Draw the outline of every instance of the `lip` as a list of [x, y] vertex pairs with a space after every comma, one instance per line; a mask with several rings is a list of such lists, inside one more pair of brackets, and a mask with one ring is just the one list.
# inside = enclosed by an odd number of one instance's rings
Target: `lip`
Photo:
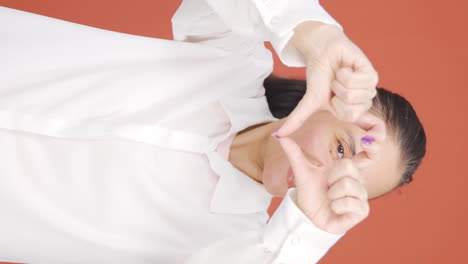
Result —
[[291, 188], [295, 187], [294, 176], [293, 171], [292, 173], [292, 169], [290, 166], [288, 170], [287, 179], [288, 189]]

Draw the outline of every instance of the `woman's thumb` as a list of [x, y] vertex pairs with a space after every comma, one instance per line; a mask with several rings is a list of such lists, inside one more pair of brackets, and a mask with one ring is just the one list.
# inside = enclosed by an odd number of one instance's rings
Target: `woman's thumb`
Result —
[[295, 184], [297, 190], [296, 197], [299, 208], [308, 216], [313, 216], [323, 205], [327, 198], [327, 179], [324, 166], [319, 167], [309, 162], [299, 146], [291, 139], [287, 137], [277, 139], [285, 152], [291, 165], [293, 171]]
[[296, 144], [291, 138], [287, 137], [277, 138], [287, 157], [292, 169], [294, 176], [296, 187], [301, 187], [307, 185], [307, 188], [317, 188], [320, 183], [315, 181], [320, 181], [320, 173], [323, 168], [322, 166], [319, 166], [308, 160], [299, 145]]

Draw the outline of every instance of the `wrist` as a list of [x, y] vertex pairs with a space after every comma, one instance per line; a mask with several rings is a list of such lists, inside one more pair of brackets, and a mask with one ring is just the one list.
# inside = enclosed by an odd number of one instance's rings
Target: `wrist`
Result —
[[317, 21], [306, 21], [297, 25], [294, 29], [294, 34], [290, 41], [299, 52], [303, 55], [306, 62], [312, 59], [317, 59], [318, 56], [322, 55], [333, 40], [340, 39], [344, 35], [340, 27], [335, 25], [325, 23]]

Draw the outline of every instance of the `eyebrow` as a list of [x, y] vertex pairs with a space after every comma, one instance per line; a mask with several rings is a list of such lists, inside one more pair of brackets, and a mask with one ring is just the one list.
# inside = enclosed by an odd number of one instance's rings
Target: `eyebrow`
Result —
[[346, 133], [347, 141], [350, 142], [350, 146], [352, 153], [353, 156], [356, 155], [356, 144], [353, 136], [350, 130], [348, 129], [346, 129]]

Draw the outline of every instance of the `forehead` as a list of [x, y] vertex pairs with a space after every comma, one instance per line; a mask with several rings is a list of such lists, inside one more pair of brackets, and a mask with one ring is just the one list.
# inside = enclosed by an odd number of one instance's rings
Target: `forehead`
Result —
[[[387, 134], [387, 137], [382, 141], [372, 143], [374, 144], [378, 144], [378, 156], [375, 161], [367, 167], [362, 169], [362, 172], [366, 180], [366, 188], [370, 199], [375, 198], [388, 192], [395, 188], [399, 184], [402, 173], [400, 150], [398, 143], [395, 139]], [[365, 135], [365, 131], [361, 129], [356, 125], [350, 124], [353, 128], [353, 136], [359, 135], [355, 139], [357, 143], [357, 153], [363, 150], [360, 143], [360, 138]]]

